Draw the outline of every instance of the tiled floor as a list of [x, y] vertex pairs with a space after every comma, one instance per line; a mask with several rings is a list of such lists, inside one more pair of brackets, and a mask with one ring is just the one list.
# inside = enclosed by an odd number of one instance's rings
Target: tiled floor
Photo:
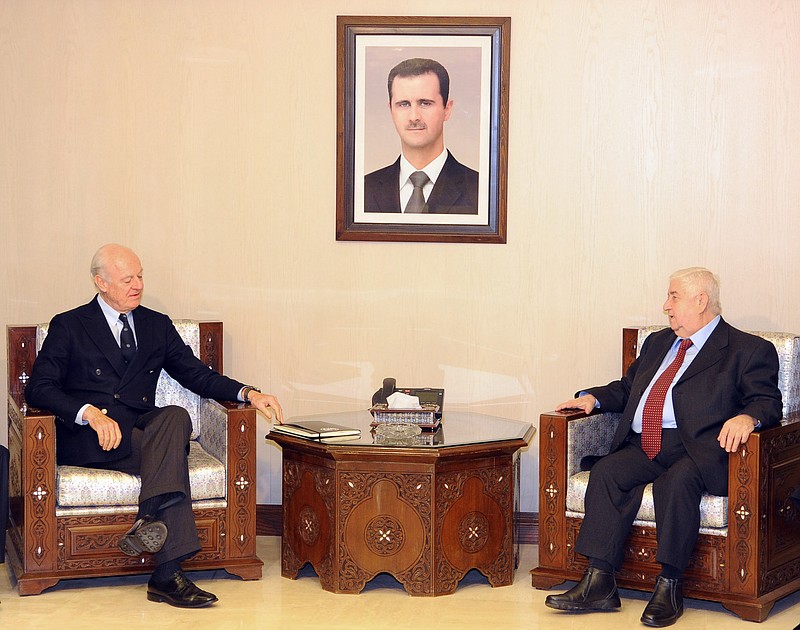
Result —
[[[14, 590], [6, 565], [0, 565], [0, 628], [40, 630], [99, 629], [139, 628], [244, 629], [256, 628], [315, 629], [390, 629], [421, 628], [488, 629], [543, 628], [557, 630], [644, 628], [638, 620], [647, 600], [647, 594], [623, 590], [623, 609], [619, 612], [582, 615], [563, 613], [545, 608], [543, 601], [548, 592], [532, 589], [528, 572], [536, 563], [536, 547], [523, 546], [521, 563], [512, 586], [493, 589], [479, 572], [469, 572], [454, 595], [434, 598], [412, 597], [389, 575], [380, 575], [359, 595], [337, 595], [322, 591], [315, 573], [307, 566], [296, 581], [280, 578], [280, 538], [261, 536], [258, 540], [259, 555], [265, 563], [263, 580], [246, 582], [222, 572], [191, 573], [200, 586], [217, 594], [221, 600], [209, 609], [183, 610], [145, 600], [146, 576], [108, 579], [63, 581], [40, 596], [19, 597]], [[800, 592], [777, 603], [767, 620], [757, 626], [741, 621], [717, 604], [686, 599], [686, 612], [675, 627], [690, 630], [740, 629], [791, 630], [800, 623]]]

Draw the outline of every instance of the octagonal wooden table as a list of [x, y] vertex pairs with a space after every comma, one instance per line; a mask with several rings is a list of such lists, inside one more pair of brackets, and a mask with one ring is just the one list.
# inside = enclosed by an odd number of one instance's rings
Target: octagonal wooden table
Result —
[[308, 416], [289, 420], [314, 419], [362, 429], [360, 438], [350, 441], [327, 442], [303, 439], [273, 432], [266, 437], [283, 447], [283, 503], [282, 576], [293, 579], [308, 562], [313, 566], [324, 589], [336, 593], [358, 593], [378, 573], [391, 573], [411, 595], [428, 596], [451, 594], [468, 571], [475, 568], [485, 575], [492, 586], [511, 585], [518, 555], [515, 543], [514, 513], [518, 508], [519, 486], [519, 450], [528, 446], [535, 430], [531, 424], [470, 412], [446, 412], [439, 431], [408, 440], [384, 444], [371, 427], [372, 415], [367, 411]]

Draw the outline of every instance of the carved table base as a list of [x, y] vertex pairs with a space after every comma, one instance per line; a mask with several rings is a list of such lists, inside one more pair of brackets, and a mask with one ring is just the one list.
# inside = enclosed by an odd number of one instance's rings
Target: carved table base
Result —
[[432, 596], [452, 593], [466, 573], [474, 567], [486, 576], [493, 587], [512, 584], [514, 568], [513, 515], [517, 490], [514, 453], [520, 446], [470, 445], [452, 453], [419, 449], [333, 449], [313, 442], [281, 437], [276, 439], [283, 448], [283, 511], [282, 576], [294, 579], [307, 562], [313, 566], [324, 589], [336, 593], [359, 593], [374, 576], [383, 572], [393, 575], [411, 595]]

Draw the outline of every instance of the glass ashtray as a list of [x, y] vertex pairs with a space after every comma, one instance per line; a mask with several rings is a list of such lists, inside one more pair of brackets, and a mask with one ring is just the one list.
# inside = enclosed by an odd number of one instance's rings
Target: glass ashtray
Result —
[[410, 438], [421, 434], [421, 428], [415, 424], [407, 423], [380, 423], [375, 428], [376, 435], [387, 439], [393, 440]]

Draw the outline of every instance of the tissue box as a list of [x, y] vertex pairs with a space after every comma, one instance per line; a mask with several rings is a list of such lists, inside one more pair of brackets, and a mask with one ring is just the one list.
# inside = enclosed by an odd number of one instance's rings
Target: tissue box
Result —
[[377, 403], [370, 408], [373, 418], [372, 426], [379, 424], [392, 423], [396, 424], [407, 423], [414, 424], [427, 429], [436, 429], [439, 425], [439, 420], [436, 416], [440, 406], [433, 404], [421, 404], [420, 409], [389, 409], [387, 404], [383, 403]]

